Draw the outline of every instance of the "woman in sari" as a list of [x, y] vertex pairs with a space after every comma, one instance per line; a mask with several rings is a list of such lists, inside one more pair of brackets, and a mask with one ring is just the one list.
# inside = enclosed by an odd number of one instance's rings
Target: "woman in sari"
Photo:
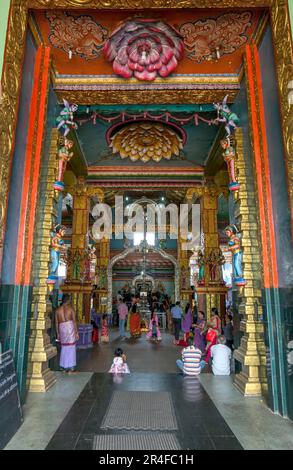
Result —
[[203, 352], [205, 351], [205, 347], [206, 345], [205, 341], [204, 332], [206, 326], [205, 315], [203, 311], [199, 311], [197, 317], [196, 323], [193, 325], [194, 333], [194, 343], [195, 347], [199, 349]]
[[207, 342], [205, 350], [206, 351], [206, 355], [205, 359], [206, 363], [208, 363], [211, 356], [211, 348], [212, 346], [217, 344], [217, 339], [218, 337], [221, 333], [221, 321], [218, 315], [218, 313], [217, 309], [213, 308], [212, 311], [210, 320], [207, 324], [208, 328], [206, 336], [206, 340]]
[[182, 321], [182, 325], [181, 326], [182, 330], [184, 333], [184, 337], [185, 341], [186, 341], [192, 325], [193, 321], [193, 316], [192, 309], [189, 303], [187, 303], [185, 310], [185, 315]]
[[129, 326], [131, 337], [138, 337], [141, 335], [140, 322], [140, 315], [136, 304], [133, 304], [130, 310], [129, 315]]

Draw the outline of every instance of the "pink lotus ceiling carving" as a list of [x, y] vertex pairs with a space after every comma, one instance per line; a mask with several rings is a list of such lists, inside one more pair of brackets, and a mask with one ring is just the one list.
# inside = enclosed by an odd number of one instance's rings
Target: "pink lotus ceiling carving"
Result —
[[224, 14], [215, 19], [198, 20], [194, 23], [190, 22], [180, 25], [179, 32], [183, 38], [185, 49], [189, 58], [199, 63], [212, 58], [219, 58], [224, 55], [233, 53], [247, 42], [248, 37], [245, 33], [251, 25], [252, 14], [249, 12], [231, 13]]
[[50, 42], [53, 46], [62, 50], [68, 54], [71, 50], [72, 55], [78, 55], [88, 60], [96, 59], [100, 54], [106, 38], [108, 34], [108, 31], [89, 16], [81, 15], [83, 16], [76, 17], [61, 11], [47, 11], [46, 15], [51, 25], [51, 31], [49, 37]]
[[183, 42], [174, 29], [161, 21], [147, 20], [140, 19], [135, 21], [128, 21], [116, 30], [107, 41], [104, 47], [104, 52], [107, 59], [113, 63], [113, 69], [115, 73], [125, 78], [135, 77], [139, 80], [153, 81], [157, 76], [165, 77], [169, 76], [176, 68], [179, 61], [183, 58], [184, 50]]
[[114, 153], [119, 153], [121, 158], [130, 158], [131, 161], [140, 161], [147, 162], [151, 160], [158, 162], [162, 159], [170, 160], [173, 154], [174, 155], [178, 156], [183, 146], [183, 140], [175, 131], [166, 125], [160, 123], [146, 122], [128, 124], [118, 131], [115, 135], [111, 137], [111, 142], [110, 147], [112, 147]]

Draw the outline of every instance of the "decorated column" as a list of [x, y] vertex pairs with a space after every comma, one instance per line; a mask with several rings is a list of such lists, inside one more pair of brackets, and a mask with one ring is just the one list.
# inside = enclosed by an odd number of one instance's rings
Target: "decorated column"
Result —
[[62, 292], [66, 292], [72, 294], [73, 300], [73, 305], [76, 311], [78, 323], [86, 325], [90, 323], [90, 303], [92, 287], [92, 282], [90, 276], [90, 253], [88, 249], [89, 212], [89, 201], [86, 184], [83, 177], [79, 177], [75, 188], [70, 188], [70, 192], [73, 197], [73, 214], [72, 239], [71, 248], [67, 255], [67, 276], [65, 284], [62, 288]]
[[[104, 238], [96, 243], [96, 256], [97, 260], [96, 269], [96, 276], [95, 284], [97, 285], [95, 301], [95, 309], [100, 313], [107, 313], [108, 289], [108, 278], [107, 276], [109, 260], [110, 260], [110, 243], [109, 239]], [[109, 314], [112, 312], [108, 312]]]
[[203, 310], [209, 319], [212, 307], [216, 307], [223, 319], [225, 312], [225, 299], [228, 288], [226, 288], [222, 278], [222, 264], [224, 264], [224, 258], [219, 246], [219, 239], [217, 222], [218, 200], [220, 191], [213, 180], [208, 180], [204, 187], [189, 189], [187, 193], [187, 200], [191, 201], [194, 196], [201, 198], [201, 225], [204, 238], [204, 244], [203, 249], [199, 250], [197, 254], [197, 260], [199, 268], [199, 276], [196, 288], [198, 299], [198, 306], [199, 310]]
[[182, 247], [186, 244], [186, 240], [179, 238], [178, 241], [178, 262], [180, 269], [180, 299], [184, 304], [188, 303], [192, 303], [192, 295], [193, 291], [191, 290], [190, 283], [190, 267], [189, 263], [190, 259], [190, 252]]

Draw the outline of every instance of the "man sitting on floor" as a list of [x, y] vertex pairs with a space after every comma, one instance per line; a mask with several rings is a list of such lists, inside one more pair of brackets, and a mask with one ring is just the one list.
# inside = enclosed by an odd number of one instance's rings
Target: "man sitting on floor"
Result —
[[176, 363], [179, 368], [183, 371], [183, 374], [193, 376], [197, 376], [200, 374], [201, 370], [205, 365], [205, 361], [201, 361], [202, 352], [197, 348], [193, 345], [193, 338], [188, 338], [187, 342], [188, 346], [182, 350], [182, 360], [177, 360]]
[[231, 355], [231, 349], [225, 345], [226, 341], [226, 336], [220, 335], [217, 340], [217, 344], [211, 347], [212, 369], [213, 375], [230, 375]]

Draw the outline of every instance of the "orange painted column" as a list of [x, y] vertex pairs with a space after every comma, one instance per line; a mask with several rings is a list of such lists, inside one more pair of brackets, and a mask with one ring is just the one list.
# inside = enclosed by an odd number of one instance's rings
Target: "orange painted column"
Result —
[[256, 45], [246, 45], [246, 73], [248, 82], [249, 100], [251, 115], [251, 130], [253, 145], [253, 150], [256, 173], [258, 202], [260, 217], [260, 221], [263, 261], [264, 283], [264, 288], [278, 287], [278, 277], [274, 222], [269, 163], [268, 150], [265, 123], [265, 119], [261, 75], [259, 57], [258, 51]]
[[47, 101], [50, 78], [50, 47], [40, 46], [37, 51], [34, 70], [34, 75], [33, 88], [30, 107], [29, 121], [26, 148], [24, 175], [18, 235], [15, 275], [15, 285], [29, 285], [31, 276], [32, 260], [35, 226], [35, 218], [41, 162], [42, 152], [42, 146], [45, 130], [46, 121]]

